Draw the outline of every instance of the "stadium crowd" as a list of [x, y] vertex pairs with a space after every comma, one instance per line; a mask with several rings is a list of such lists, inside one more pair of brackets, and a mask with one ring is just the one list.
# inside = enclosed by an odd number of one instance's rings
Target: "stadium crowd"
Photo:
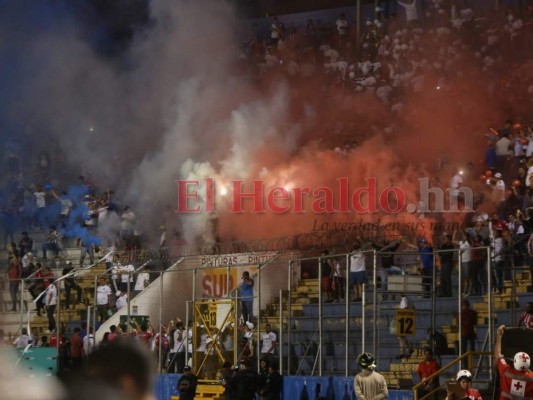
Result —
[[[433, 0], [421, 16], [405, 5], [407, 24], [376, 9], [375, 17], [366, 21], [366, 28], [358, 45], [356, 27], [341, 14], [336, 21], [325, 23], [309, 20], [305, 26], [286, 26], [274, 17], [267, 38], [252, 28], [251, 38], [243, 42], [240, 57], [250, 76], [262, 83], [283, 75], [295, 89], [307, 84], [315, 84], [334, 96], [372, 96], [389, 109], [392, 118], [382, 128], [387, 135], [395, 135], [395, 124], [401, 124], [403, 103], [409, 95], [428, 88], [452, 92], [458, 79], [490, 78], [491, 83], [486, 89], [487, 96], [498, 96], [513, 115], [501, 128], [488, 133], [483, 166], [468, 165], [464, 170], [454, 172], [443, 184], [455, 190], [465, 183], [476, 189], [475, 208], [468, 213], [467, 228], [462, 232], [451, 232], [443, 238], [423, 238], [411, 245], [428, 254], [435, 249], [462, 249], [464, 297], [486, 293], [485, 254], [472, 249], [485, 245], [493, 246], [495, 294], [503, 291], [503, 282], [511, 271], [507, 266], [528, 264], [533, 278], [533, 130], [530, 113], [533, 90], [533, 76], [509, 68], [515, 63], [524, 63], [533, 49], [533, 7], [529, 6], [518, 15], [511, 11], [480, 18], [467, 6], [461, 7], [453, 1]], [[74, 179], [62, 176], [64, 157], [58, 148], [46, 148], [34, 159], [15, 140], [2, 143], [2, 170], [0, 194], [1, 224], [1, 246], [8, 250], [9, 259], [7, 271], [14, 312], [20, 280], [30, 278], [28, 288], [34, 298], [55, 283], [46, 263], [51, 253], [56, 257], [60, 255], [66, 241], [73, 239], [81, 251], [77, 266], [83, 266], [87, 255], [92, 265], [95, 254], [107, 255], [106, 264], [111, 279], [99, 281], [97, 302], [100, 324], [107, 319], [109, 309], [123, 307], [128, 300], [125, 296], [134, 267], [127, 252], [144, 246], [142, 231], [151, 231], [158, 240], [157, 247], [182, 244], [170, 205], [160, 212], [160, 218], [149, 226], [140, 226], [135, 210], [124, 203], [104, 181], [101, 185], [87, 173]], [[193, 331], [200, 335], [203, 348], [192, 350], [193, 327], [176, 320], [162, 327], [163, 336], [148, 323], [129, 327], [113, 326], [104, 338], [103, 346], [121, 336], [135, 336], [156, 354], [160, 348], [166, 353], [161, 357], [168, 371], [186, 369], [185, 352], [208, 352], [208, 336], [199, 327]], [[81, 369], [83, 358], [96, 348], [91, 328], [76, 328], [68, 342], [59, 334], [51, 315], [48, 336], [29, 339], [31, 332], [23, 331], [13, 344], [21, 348], [30, 340], [40, 344], [65, 347], [65, 362], [73, 369]], [[336, 137], [351, 137], [342, 144], [324, 139], [338, 153], [346, 154], [364, 138], [365, 133], [358, 133], [353, 121], [348, 119], [335, 125]], [[241, 362], [244, 372], [251, 367], [247, 356], [253, 355], [252, 322], [238, 325]], [[452, 259], [440, 254], [440, 296], [452, 297], [450, 274]], [[210, 361], [207, 353], [208, 374], [220, 376], [223, 381], [233, 382], [235, 373]], [[268, 376], [277, 374], [275, 364], [265, 357], [262, 388], [267, 387]], [[82, 301], [81, 291], [74, 278], [66, 278], [64, 287], [77, 293], [77, 302]], [[330, 301], [342, 301], [342, 290], [331, 291], [331, 279], [324, 288]], [[46, 231], [46, 241], [40, 250], [33, 245], [32, 234]], [[142, 291], [151, 277], [139, 275], [134, 291]], [[531, 329], [531, 304], [520, 321]], [[226, 352], [234, 351], [224, 332], [219, 338]], [[365, 356], [360, 365], [366, 370], [372, 370], [373, 358]], [[471, 381], [471, 375], [463, 370], [457, 374], [457, 381]], [[498, 367], [504, 374], [507, 367], [497, 347]], [[46, 302], [49, 296], [44, 296], [36, 311], [56, 305]], [[63, 275], [68, 275], [73, 267], [65, 261]], [[392, 244], [385, 242], [368, 244], [382, 248]], [[339, 267], [334, 264], [330, 270], [332, 279]], [[468, 59], [469, 69], [458, 68]], [[530, 365], [519, 360], [514, 365]], [[436, 267], [424, 264], [422, 270]], [[426, 352], [430, 362], [433, 353]]]

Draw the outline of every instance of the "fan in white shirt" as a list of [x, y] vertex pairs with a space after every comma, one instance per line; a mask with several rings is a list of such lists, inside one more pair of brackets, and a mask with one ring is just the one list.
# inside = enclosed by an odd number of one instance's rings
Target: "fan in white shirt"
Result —
[[134, 289], [136, 293], [137, 294], [144, 290], [149, 284], [150, 282], [150, 276], [149, 272], [150, 268], [148, 265], [144, 270], [148, 272], [140, 272], [137, 276], [137, 278]]
[[273, 355], [276, 347], [276, 342], [277, 338], [275, 333], [271, 331], [271, 325], [266, 323], [265, 328], [265, 332], [262, 336], [262, 341], [261, 354], [265, 356], [269, 356]]
[[117, 310], [119, 310], [127, 306], [128, 302], [128, 298], [127, 293], [122, 291], [118, 291], [116, 294], [117, 297], [115, 305], [116, 305]]

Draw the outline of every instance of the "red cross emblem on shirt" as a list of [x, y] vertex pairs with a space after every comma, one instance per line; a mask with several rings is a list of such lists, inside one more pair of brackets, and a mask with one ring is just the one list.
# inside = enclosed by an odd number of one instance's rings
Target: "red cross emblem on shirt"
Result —
[[516, 382], [515, 385], [514, 384], [516, 390], [519, 391], [520, 391], [521, 387], [522, 389], [522, 384], [520, 382]]
[[527, 354], [523, 353], [521, 356], [523, 361], [526, 362], [529, 360], [529, 356]]

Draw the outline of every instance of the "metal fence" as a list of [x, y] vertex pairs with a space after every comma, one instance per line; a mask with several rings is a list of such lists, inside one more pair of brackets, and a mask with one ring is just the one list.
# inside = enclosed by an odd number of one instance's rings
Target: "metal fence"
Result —
[[[111, 325], [125, 325], [125, 333], [139, 329], [131, 322], [141, 316], [149, 317], [154, 336], [160, 339], [150, 343], [161, 372], [168, 368], [164, 337], [170, 333], [169, 329], [181, 319], [186, 327], [194, 316], [194, 303], [216, 303], [218, 299], [234, 301], [234, 317], [229, 318], [231, 335], [221, 331], [211, 340], [233, 342], [233, 351], [211, 362], [218, 366], [223, 359], [235, 363], [247, 350], [254, 349], [247, 356], [257, 364], [263, 356], [261, 349], [267, 323], [271, 325], [278, 344], [270, 358], [279, 363], [282, 373], [296, 375], [351, 375], [357, 371], [356, 356], [364, 351], [373, 352], [378, 360], [378, 368], [387, 369], [394, 363], [398, 353], [397, 310], [401, 294], [407, 295], [414, 304], [416, 328], [409, 340], [414, 349], [436, 345], [430, 336], [436, 331], [447, 336], [450, 355], [459, 355], [464, 349], [461, 314], [464, 264], [460, 250], [434, 251], [430, 254], [434, 266], [426, 277], [419, 275], [420, 257], [429, 255], [407, 249], [391, 253], [368, 250], [362, 251], [366, 268], [366, 282], [362, 288], [360, 301], [353, 301], [354, 292], [349, 273], [354, 252], [304, 257], [300, 251], [269, 251], [233, 254], [216, 254], [165, 259], [170, 265], [165, 269], [153, 268], [146, 270], [154, 261], [148, 257], [131, 258], [135, 271], [117, 274], [103, 264], [75, 271], [80, 279], [90, 279], [94, 284], [84, 288], [84, 299], [89, 311], [80, 311], [81, 318], [97, 331], [96, 340], [101, 341]], [[504, 264], [505, 271], [497, 271], [493, 262], [494, 255], [489, 247], [471, 248], [483, 255], [476, 284], [479, 293], [467, 298], [478, 314], [476, 350], [492, 351], [494, 323], [516, 324], [519, 294], [525, 291], [528, 280], [523, 268], [515, 267], [509, 258]], [[240, 279], [243, 271], [249, 271], [254, 281], [252, 346], [241, 345], [241, 339], [247, 332], [242, 316], [242, 300], [239, 293]], [[116, 290], [125, 281], [125, 294], [128, 300], [123, 308], [104, 317], [101, 325], [96, 289], [100, 277], [104, 277], [106, 285], [115, 280], [119, 286], [114, 286], [110, 309], [115, 310]], [[442, 266], [441, 259], [446, 252], [453, 252], [453, 297], [442, 297], [439, 281]], [[199, 323], [185, 330], [188, 344], [184, 362], [194, 359], [204, 333]], [[342, 276], [332, 276], [334, 302], [326, 302], [331, 294], [321, 278], [328, 259], [336, 269], [339, 264]], [[20, 296], [20, 326], [32, 326], [28, 305], [22, 306], [24, 296]], [[68, 320], [70, 314], [61, 307], [63, 295], [55, 311], [57, 324]], [[135, 291], [136, 280], [144, 273], [149, 273], [150, 281], [144, 290]], [[392, 256], [395, 270], [382, 268], [382, 257]], [[500, 294], [493, 293], [495, 278], [504, 273]], [[36, 277], [30, 277], [21, 282], [20, 291], [25, 292], [29, 281]], [[61, 295], [66, 291], [61, 279], [56, 282]]]

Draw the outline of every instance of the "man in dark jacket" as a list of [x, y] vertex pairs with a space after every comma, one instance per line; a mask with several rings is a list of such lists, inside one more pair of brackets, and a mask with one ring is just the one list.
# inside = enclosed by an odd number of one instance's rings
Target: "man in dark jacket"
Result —
[[249, 360], [241, 360], [239, 370], [236, 374], [232, 380], [234, 381], [236, 390], [235, 393], [236, 394], [235, 399], [242, 400], [254, 400], [257, 387], [257, 379], [258, 381], [257, 373], [251, 368], [251, 364]]
[[276, 364], [271, 364], [269, 367], [269, 372], [267, 377], [266, 384], [260, 393], [263, 400], [280, 400], [283, 381], [282, 376], [279, 374], [278, 369]]
[[183, 374], [178, 382], [177, 388], [180, 395], [179, 400], [194, 400], [196, 393], [197, 381], [197, 377], [193, 374], [190, 367], [186, 365], [183, 369]]

